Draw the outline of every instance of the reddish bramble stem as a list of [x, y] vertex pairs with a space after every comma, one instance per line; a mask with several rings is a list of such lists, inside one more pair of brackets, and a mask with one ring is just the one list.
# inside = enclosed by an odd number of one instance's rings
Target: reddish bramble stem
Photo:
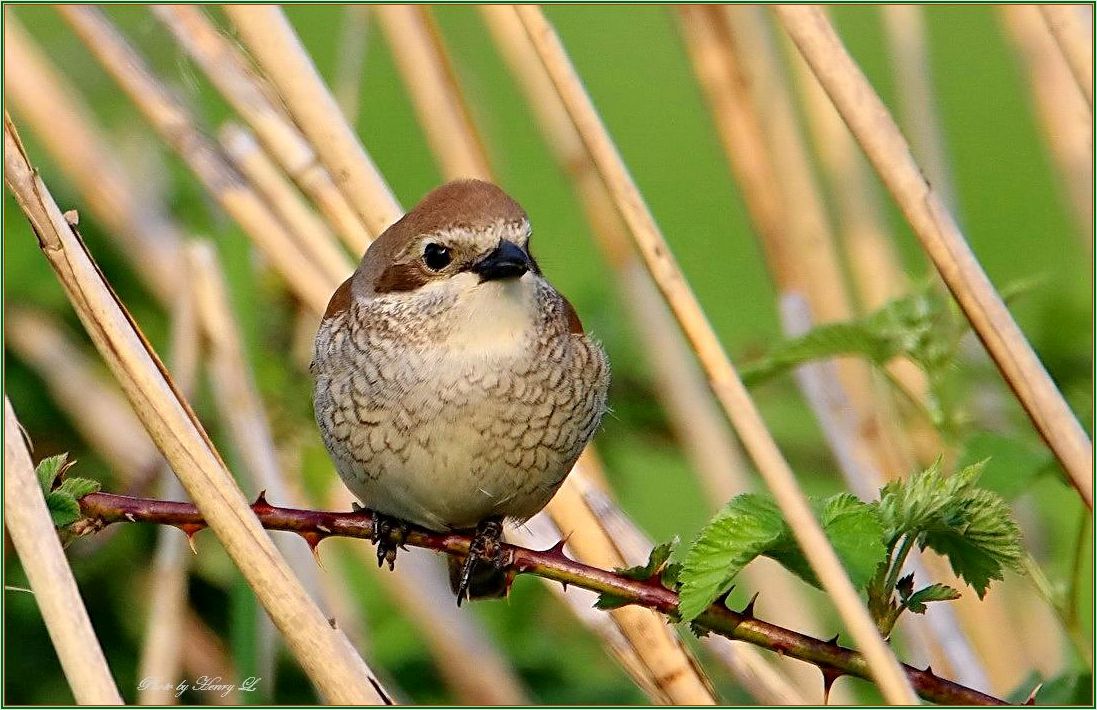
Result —
[[[694, 621], [700, 632], [709, 631], [733, 639], [747, 642], [819, 666], [827, 683], [844, 674], [871, 680], [868, 666], [861, 654], [838, 645], [835, 640], [824, 641], [757, 619], [753, 614], [754, 600], [741, 613], [730, 610], [718, 601]], [[562, 543], [544, 552], [507, 544], [508, 563], [513, 572], [532, 574], [596, 592], [605, 593], [677, 618], [678, 594], [655, 579], [636, 580], [569, 559], [562, 553]], [[193, 504], [93, 492], [79, 501], [86, 520], [79, 524], [83, 533], [92, 532], [114, 522], [138, 522], [174, 525], [190, 536], [207, 526]], [[262, 494], [251, 507], [265, 528], [298, 533], [313, 547], [332, 536], [369, 539], [373, 528], [370, 511], [340, 512], [304, 510], [271, 506]], [[914, 690], [925, 700], [949, 705], [1005, 705], [1002, 700], [936, 676], [931, 669], [921, 670], [903, 665]], [[439, 533], [411, 526], [405, 544], [453, 555], [465, 555], [469, 549], [470, 536], [458, 533]]]

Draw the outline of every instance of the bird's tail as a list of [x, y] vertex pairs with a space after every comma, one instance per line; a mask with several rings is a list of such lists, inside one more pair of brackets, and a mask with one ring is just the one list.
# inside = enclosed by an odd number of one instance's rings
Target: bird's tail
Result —
[[[498, 569], [489, 563], [480, 563], [473, 568], [467, 591], [467, 599], [474, 600], [501, 598], [507, 596], [512, 579], [510, 574], [505, 570]], [[451, 590], [457, 593], [465, 561], [464, 557], [449, 556], [447, 560]]]

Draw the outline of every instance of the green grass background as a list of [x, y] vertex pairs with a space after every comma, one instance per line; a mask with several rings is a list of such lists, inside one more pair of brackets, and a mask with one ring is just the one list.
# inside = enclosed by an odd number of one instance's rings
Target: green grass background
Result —
[[[1013, 306], [1014, 314], [1088, 430], [1092, 431], [1092, 262], [1075, 234], [1032, 108], [1025, 78], [993, 7], [953, 6], [926, 10], [933, 76], [955, 184], [958, 214], [971, 245], [996, 285], [1042, 276], [1041, 285]], [[677, 32], [673, 11], [659, 6], [556, 6], [547, 9], [640, 188], [725, 346], [736, 362], [745, 362], [779, 338], [774, 292]], [[502, 185], [526, 207], [534, 224], [534, 245], [545, 273], [572, 300], [590, 330], [604, 341], [614, 366], [613, 409], [598, 440], [622, 504], [654, 539], [694, 535], [709, 508], [653, 397], [645, 362], [566, 178], [558, 169], [473, 7], [449, 5], [436, 12]], [[307, 433], [305, 479], [318, 487], [323, 454], [311, 420], [310, 382], [282, 360], [292, 319], [275, 282], [255, 275], [249, 241], [210, 201], [179, 161], [164, 150], [132, 106], [49, 8], [11, 7], [88, 99], [124, 158], [151, 163], [176, 218], [195, 233], [214, 239], [230, 275], [234, 306], [277, 434]], [[633, 703], [643, 696], [539, 584], [520, 579], [509, 602], [473, 606], [539, 703]], [[78, 542], [70, 554], [87, 605], [123, 694], [133, 701], [143, 617], [138, 583], [149, 563], [155, 531], [136, 527], [120, 531], [92, 555]], [[377, 25], [371, 26], [357, 131], [401, 202], [408, 207], [441, 180]], [[419, 702], [450, 702], [413, 626], [398, 614], [370, 575], [352, 569], [370, 628], [369, 659]], [[5, 700], [10, 703], [65, 703], [70, 696], [31, 595], [5, 592]], [[828, 494], [843, 487], [817, 426], [788, 379], [756, 391], [764, 416], [807, 490]], [[29, 369], [5, 353], [5, 389], [35, 443], [35, 456], [71, 450], [83, 475], [110, 481], [110, 471], [84, 444]], [[80, 329], [15, 202], [5, 194], [4, 293], [7, 304], [41, 306]], [[231, 113], [141, 5], [109, 9], [109, 13], [211, 128]], [[1039, 532], [1035, 554], [1055, 580], [1066, 572], [1080, 508], [1076, 495], [1052, 476], [1025, 486], [1026, 528]], [[83, 210], [82, 232], [111, 281], [161, 354], [166, 353], [167, 321], [110, 240]], [[843, 38], [889, 106], [895, 108], [895, 88], [876, 8], [845, 6], [832, 9]], [[228, 640], [235, 624], [228, 600], [248, 602], [212, 536], [206, 536], [191, 590], [196, 607]], [[324, 76], [331, 77], [343, 14], [337, 6], [292, 6], [286, 10]], [[80, 208], [82, 202], [34, 139], [33, 130], [21, 127], [30, 151], [63, 208]], [[928, 273], [919, 246], [889, 203], [889, 215], [905, 265], [915, 277]], [[312, 693], [300, 672], [283, 659], [272, 699], [307, 703]], [[1009, 395], [991, 367], [979, 362], [963, 366], [971, 386]], [[1016, 404], [1007, 403], [1008, 437], [1035, 445], [1037, 440]], [[727, 701], [747, 702], [717, 664], [707, 663]], [[7, 584], [24, 586], [23, 574], [10, 547], [6, 547]], [[197, 395], [199, 412], [213, 419], [208, 393]], [[1092, 587], [1081, 603], [1088, 627]], [[217, 442], [229, 448], [217, 425], [212, 427]]]

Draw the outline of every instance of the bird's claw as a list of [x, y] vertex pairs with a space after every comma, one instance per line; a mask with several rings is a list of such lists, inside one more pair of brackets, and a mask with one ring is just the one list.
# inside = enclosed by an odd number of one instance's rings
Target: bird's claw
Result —
[[502, 537], [503, 527], [501, 518], [490, 518], [481, 522], [477, 527], [469, 548], [469, 552], [464, 562], [457, 590], [457, 603], [459, 607], [463, 600], [468, 598], [468, 591], [474, 569], [479, 562], [486, 562], [499, 569], [503, 569], [507, 563], [505, 549], [502, 544]]
[[381, 514], [373, 510], [371, 541], [375, 544], [378, 564], [382, 568], [387, 561], [390, 571], [394, 570], [394, 565], [398, 550], [403, 547], [408, 531], [407, 525], [404, 521]]

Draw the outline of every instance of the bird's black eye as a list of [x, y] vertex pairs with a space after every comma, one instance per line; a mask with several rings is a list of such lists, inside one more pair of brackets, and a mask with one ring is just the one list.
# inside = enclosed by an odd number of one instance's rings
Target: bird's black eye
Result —
[[439, 271], [443, 269], [451, 263], [452, 257], [448, 248], [442, 245], [435, 243], [428, 243], [425, 248], [423, 258], [424, 262], [428, 268], [434, 271]]

